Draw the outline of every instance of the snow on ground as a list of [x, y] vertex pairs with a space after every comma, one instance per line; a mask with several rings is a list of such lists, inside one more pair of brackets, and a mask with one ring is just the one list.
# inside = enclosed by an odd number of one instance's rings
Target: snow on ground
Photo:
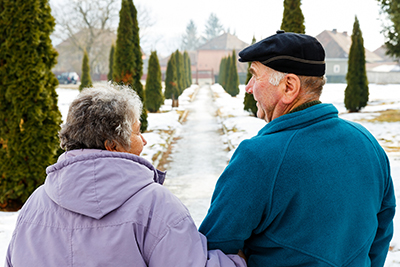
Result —
[[[346, 84], [326, 84], [321, 97], [321, 101], [327, 103], [333, 103], [339, 111], [341, 117], [345, 119], [359, 122], [371, 132], [387, 150], [391, 165], [391, 169], [397, 198], [400, 199], [400, 149], [387, 149], [391, 147], [400, 147], [400, 123], [378, 123], [366, 122], [365, 120], [373, 118], [379, 115], [379, 111], [390, 109], [400, 109], [400, 85], [383, 85], [369, 84], [370, 93], [368, 106], [359, 113], [347, 113], [343, 103]], [[240, 95], [232, 97], [226, 93], [220, 85], [216, 84], [211, 86], [216, 104], [219, 109], [218, 113], [219, 119], [224, 129], [225, 134], [223, 140], [233, 149], [229, 152], [229, 157], [241, 141], [255, 135], [266, 123], [262, 120], [252, 117], [248, 112], [243, 110], [244, 85], [240, 85]], [[178, 136], [181, 129], [181, 124], [179, 120], [190, 102], [191, 96], [196, 93], [197, 85], [193, 86], [185, 90], [179, 100], [180, 108], [171, 108], [171, 100], [166, 100], [159, 113], [148, 113], [148, 132], [143, 134], [147, 142], [141, 155], [152, 162], [157, 162], [159, 153], [166, 150], [171, 139], [171, 135]], [[4, 257], [19, 212], [0, 212], [0, 264]], [[400, 267], [400, 229], [400, 215], [396, 215], [394, 222], [395, 226], [395, 232], [391, 245], [393, 249], [389, 252], [385, 267]], [[65, 120], [69, 105], [80, 91], [72, 89], [56, 89], [59, 96], [59, 107], [63, 117], [63, 121]]]

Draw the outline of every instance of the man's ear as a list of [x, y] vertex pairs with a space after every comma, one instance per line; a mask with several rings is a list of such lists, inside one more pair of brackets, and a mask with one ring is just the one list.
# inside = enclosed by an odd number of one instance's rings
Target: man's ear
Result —
[[286, 104], [290, 104], [295, 101], [295, 99], [299, 96], [300, 92], [301, 83], [299, 78], [297, 75], [293, 74], [287, 74], [284, 78], [284, 85], [285, 87], [283, 93], [282, 101]]

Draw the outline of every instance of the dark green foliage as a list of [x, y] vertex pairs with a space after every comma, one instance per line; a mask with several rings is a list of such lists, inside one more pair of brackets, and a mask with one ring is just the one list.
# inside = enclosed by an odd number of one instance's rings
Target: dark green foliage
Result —
[[175, 106], [175, 100], [177, 100], [179, 95], [179, 91], [177, 77], [176, 60], [175, 53], [171, 54], [170, 58], [167, 64], [166, 76], [165, 81], [165, 88], [164, 95], [166, 99], [172, 99], [173, 101], [172, 105]]
[[143, 103], [143, 110], [141, 116], [141, 132], [145, 132], [148, 126], [147, 117], [147, 109], [145, 103], [145, 96], [143, 86], [141, 82], [141, 78], [143, 74], [143, 65], [142, 54], [140, 46], [139, 27], [137, 16], [137, 11], [134, 5], [132, 0], [128, 0], [133, 25], [132, 28], [132, 38], [134, 56], [132, 59], [134, 62], [133, 78], [133, 82], [132, 87], [137, 92]]
[[162, 92], [161, 75], [161, 71], [159, 62], [158, 57], [156, 51], [152, 51], [150, 56], [148, 65], [148, 69], [146, 83], [145, 97], [147, 109], [151, 112], [157, 112], [164, 101], [164, 98]]
[[385, 43], [388, 55], [392, 56], [396, 58], [400, 58], [400, 4], [400, 0], [377, 0], [381, 6], [383, 13], [386, 13], [392, 24], [386, 23], [382, 32], [385, 36], [387, 40]]
[[145, 105], [143, 87], [140, 81], [142, 74], [142, 68], [143, 64], [141, 56], [138, 33], [138, 25], [136, 15], [136, 10], [133, 4], [132, 0], [122, 0], [120, 14], [120, 19], [117, 33], [117, 37], [114, 60], [113, 71], [113, 81], [119, 83], [129, 85], [136, 91], [144, 104], [143, 111], [141, 115], [141, 131], [144, 132], [147, 128], [148, 124], [147, 119], [147, 112]]
[[[255, 100], [253, 94], [248, 94], [246, 91], [244, 99], [244, 110], [246, 110], [250, 112], [254, 115], [256, 115], [258, 109], [256, 105], [257, 102]], [[249, 70], [251, 65], [251, 62], [248, 63], [248, 68], [246, 80], [246, 84], [248, 84], [248, 83], [252, 77], [252, 75]], [[254, 36], [253, 37], [252, 41], [251, 45], [252, 44], [256, 43], [256, 40]]]
[[230, 60], [229, 73], [226, 83], [226, 89], [225, 87], [226, 92], [232, 96], [235, 96], [240, 93], [239, 88], [239, 79], [237, 69], [236, 53], [234, 49]]
[[184, 68], [183, 55], [178, 51], [180, 50], [176, 50], [175, 55], [174, 53], [175, 59], [176, 69], [178, 85], [179, 95], [181, 95], [184, 89], [186, 89], [185, 85], [184, 76]]
[[225, 90], [226, 91], [229, 75], [230, 68], [231, 62], [231, 57], [230, 55], [226, 58], [225, 67], [224, 76], [222, 78], [224, 82], [223, 87]]
[[354, 21], [352, 36], [351, 35], [352, 43], [350, 49], [348, 63], [348, 71], [346, 77], [347, 82], [347, 86], [345, 92], [345, 98], [344, 100], [346, 109], [352, 112], [358, 112], [359, 110], [367, 105], [369, 95], [368, 82], [366, 72], [366, 67], [365, 52], [362, 34], [359, 23], [359, 22], [356, 16]]
[[281, 29], [287, 32], [301, 33], [303, 34], [305, 33], [304, 18], [301, 8], [301, 0], [284, 0], [284, 9], [283, 18], [282, 20]]
[[51, 15], [51, 11], [48, 0], [2, 0], [0, 4], [0, 140], [0, 210], [18, 210], [33, 191], [44, 182], [46, 176], [45, 169], [56, 161], [56, 154], [59, 147], [58, 133], [61, 122], [61, 115], [58, 109], [56, 87], [59, 83], [51, 70], [56, 64], [57, 51], [52, 47], [50, 36], [55, 26], [55, 20]]
[[81, 90], [88, 87], [92, 87], [92, 82], [91, 78], [90, 73], [89, 61], [87, 53], [85, 49], [82, 63], [82, 68], [81, 83], [78, 90], [83, 91]]
[[183, 55], [184, 64], [185, 74], [185, 87], [187, 88], [191, 86], [192, 84], [192, 78], [191, 63], [189, 55], [187, 51], [185, 51]]
[[113, 66], [114, 60], [115, 46], [113, 43], [110, 50], [109, 59], [109, 72], [107, 76], [108, 81], [112, 81], [113, 79]]
[[134, 63], [135, 65], [134, 56], [135, 56], [133, 46], [133, 31], [132, 33], [133, 24], [130, 12], [128, 0], [122, 0], [120, 14], [120, 19], [118, 28], [117, 32], [117, 36], [113, 68], [113, 80], [118, 83], [125, 84], [133, 85], [133, 73], [135, 68]]
[[224, 58], [222, 58], [220, 63], [219, 70], [218, 78], [218, 82], [224, 89], [225, 87], [225, 74], [227, 59], [225, 56]]

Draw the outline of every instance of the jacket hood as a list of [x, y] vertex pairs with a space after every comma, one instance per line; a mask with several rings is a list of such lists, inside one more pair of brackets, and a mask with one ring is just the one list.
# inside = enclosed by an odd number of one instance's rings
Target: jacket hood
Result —
[[126, 153], [113, 152], [102, 150], [86, 150], [78, 150], [68, 151], [61, 155], [57, 163], [51, 166], [46, 169], [47, 177], [44, 186], [46, 193], [55, 203], [64, 208], [77, 213], [97, 219], [101, 218], [105, 215], [121, 206], [127, 200], [143, 188], [155, 182], [161, 184], [165, 181], [165, 173], [155, 169], [153, 165], [145, 159], [135, 155]]

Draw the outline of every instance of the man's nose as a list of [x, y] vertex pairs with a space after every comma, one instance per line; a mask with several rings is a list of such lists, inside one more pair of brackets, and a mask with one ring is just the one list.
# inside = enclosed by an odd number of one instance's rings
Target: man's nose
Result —
[[245, 91], [250, 94], [253, 94], [253, 76], [249, 81], [245, 88]]

